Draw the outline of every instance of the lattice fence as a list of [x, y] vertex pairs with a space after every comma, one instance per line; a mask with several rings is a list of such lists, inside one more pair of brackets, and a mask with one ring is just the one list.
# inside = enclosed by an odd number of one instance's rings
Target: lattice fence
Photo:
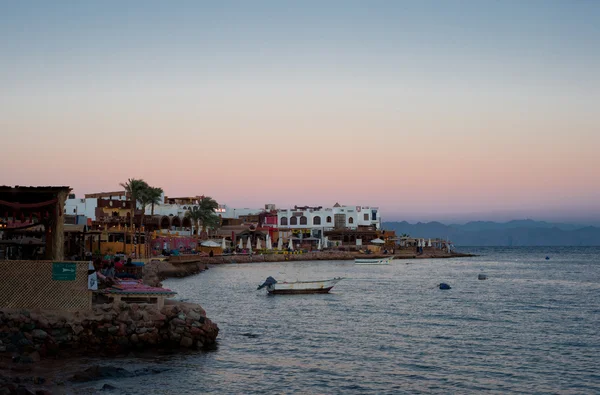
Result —
[[53, 261], [9, 261], [0, 261], [0, 307], [7, 308], [41, 309], [71, 311], [75, 311], [91, 309], [91, 293], [88, 289], [88, 262], [68, 262], [75, 264], [75, 278], [64, 281], [53, 280]]

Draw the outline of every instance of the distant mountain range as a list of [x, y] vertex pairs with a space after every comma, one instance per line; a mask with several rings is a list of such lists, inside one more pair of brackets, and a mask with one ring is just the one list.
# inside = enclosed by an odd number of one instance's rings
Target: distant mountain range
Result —
[[439, 222], [432, 222], [411, 224], [405, 221], [399, 222], [383, 222], [383, 228], [387, 230], [395, 230], [397, 235], [408, 234], [413, 237], [450, 239], [456, 246], [600, 246], [600, 227], [578, 225], [558, 223], [551, 223], [528, 219], [524, 220], [515, 220], [504, 223], [500, 223], [488, 221], [475, 221], [460, 225], [458, 224], [446, 225]]

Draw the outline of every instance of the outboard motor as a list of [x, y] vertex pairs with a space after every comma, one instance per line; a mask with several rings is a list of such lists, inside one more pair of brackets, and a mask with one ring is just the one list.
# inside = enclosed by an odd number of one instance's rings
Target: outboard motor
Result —
[[259, 290], [263, 288], [277, 283], [277, 279], [276, 281], [273, 277], [269, 276], [262, 285], [261, 285], [256, 289]]

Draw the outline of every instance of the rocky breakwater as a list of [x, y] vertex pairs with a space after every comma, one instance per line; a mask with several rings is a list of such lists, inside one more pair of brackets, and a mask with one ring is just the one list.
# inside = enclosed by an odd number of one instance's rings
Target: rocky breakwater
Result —
[[145, 264], [143, 274], [143, 282], [148, 285], [157, 287], [161, 287], [161, 281], [166, 278], [177, 277], [184, 277], [199, 273], [209, 268], [200, 260], [195, 256], [191, 257], [170, 257], [169, 260], [151, 260]]
[[52, 312], [39, 312], [20, 310], [0, 310], [0, 354], [9, 354], [13, 362], [31, 363], [47, 357], [71, 356], [80, 354], [91, 355], [114, 355], [133, 350], [157, 350], [170, 351], [181, 348], [205, 349], [214, 347], [219, 330], [216, 324], [212, 323], [200, 306], [186, 303], [171, 303], [167, 302], [160, 312], [154, 305], [125, 303], [97, 305], [89, 312], [68, 313]]

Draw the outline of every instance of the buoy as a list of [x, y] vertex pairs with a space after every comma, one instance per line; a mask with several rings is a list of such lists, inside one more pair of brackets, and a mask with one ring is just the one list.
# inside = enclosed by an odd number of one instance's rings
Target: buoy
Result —
[[550, 259], [549, 256], [545, 256], [547, 257], [544, 259], [549, 260]]
[[452, 288], [448, 285], [449, 284], [444, 283], [440, 283], [439, 285], [439, 289], [444, 290], [448, 290]]
[[479, 274], [478, 276], [478, 280], [485, 280], [487, 279], [487, 275], [485, 274]]

